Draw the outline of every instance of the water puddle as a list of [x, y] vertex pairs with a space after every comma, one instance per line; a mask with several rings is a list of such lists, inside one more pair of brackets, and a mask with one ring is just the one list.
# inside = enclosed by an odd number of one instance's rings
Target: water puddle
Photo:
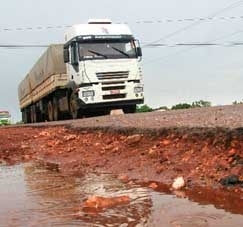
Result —
[[[66, 226], [88, 226], [99, 227], [104, 226], [111, 227], [115, 226], [124, 227], [141, 227], [145, 226], [152, 227], [208, 227], [212, 226], [216, 227], [243, 226], [243, 216], [240, 214], [234, 214], [221, 209], [216, 209], [214, 205], [205, 205], [172, 195], [153, 191], [147, 188], [136, 185], [125, 185], [118, 180], [114, 176], [107, 174], [91, 174], [80, 177], [76, 177], [64, 176], [55, 171], [49, 170], [38, 164], [27, 164], [8, 167], [4, 166], [0, 166], [0, 226], [3, 227], [9, 226], [13, 227]], [[83, 202], [89, 197], [94, 195], [108, 197], [113, 197], [126, 195], [131, 199], [129, 203], [103, 210], [102, 212], [93, 213], [85, 212], [82, 208]]]

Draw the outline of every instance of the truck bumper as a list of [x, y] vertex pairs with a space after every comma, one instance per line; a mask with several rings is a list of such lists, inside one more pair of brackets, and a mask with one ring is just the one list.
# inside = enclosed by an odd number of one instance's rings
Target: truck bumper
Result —
[[106, 108], [109, 109], [119, 108], [123, 108], [129, 106], [137, 105], [138, 104], [142, 104], [144, 103], [144, 99], [136, 99], [134, 100], [125, 100], [121, 101], [105, 102], [100, 103], [86, 104], [81, 101], [83, 100], [79, 100], [79, 103], [80, 109], [86, 110], [87, 109]]

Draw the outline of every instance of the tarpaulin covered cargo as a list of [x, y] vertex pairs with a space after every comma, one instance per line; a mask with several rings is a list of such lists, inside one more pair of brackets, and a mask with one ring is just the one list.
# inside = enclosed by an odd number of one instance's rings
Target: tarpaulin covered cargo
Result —
[[20, 100], [30, 93], [32, 91], [39, 85], [49, 78], [51, 76], [55, 74], [66, 74], [66, 68], [63, 57], [63, 44], [53, 44], [48, 47], [48, 48], [38, 60], [36, 63], [20, 84], [18, 90], [19, 98]]
[[18, 87], [18, 94], [19, 100], [23, 99], [25, 97], [30, 94], [31, 91], [29, 81], [29, 74], [27, 74], [27, 75], [21, 82]]

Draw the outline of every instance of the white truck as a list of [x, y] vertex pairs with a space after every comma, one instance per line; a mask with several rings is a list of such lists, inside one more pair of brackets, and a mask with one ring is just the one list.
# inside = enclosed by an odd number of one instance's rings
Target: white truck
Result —
[[113, 109], [122, 109], [126, 113], [131, 113], [135, 112], [137, 104], [143, 104], [144, 98], [141, 67], [139, 65], [142, 55], [139, 41], [134, 38], [129, 28], [126, 24], [114, 24], [109, 20], [106, 19], [102, 20], [94, 19], [85, 24], [75, 25], [69, 28], [65, 34], [65, 44], [50, 45], [30, 71], [20, 83], [18, 88], [18, 92], [20, 107], [22, 114], [22, 119], [24, 123], [33, 123], [37, 122], [59, 120], [71, 118], [75, 119], [84, 116], [89, 116], [107, 114]]

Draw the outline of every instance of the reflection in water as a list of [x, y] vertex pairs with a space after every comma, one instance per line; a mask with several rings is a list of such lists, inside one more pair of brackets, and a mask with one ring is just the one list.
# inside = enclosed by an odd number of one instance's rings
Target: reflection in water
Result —
[[242, 207], [243, 202], [243, 198], [239, 198], [239, 195], [238, 195], [231, 191], [225, 191], [214, 189], [214, 190], [207, 188], [203, 187], [205, 188], [196, 187], [198, 188], [194, 188], [194, 190], [189, 190], [186, 192], [186, 196], [187, 196], [193, 201], [201, 203], [199, 204], [207, 205], [214, 204], [214, 206], [218, 209], [223, 209], [229, 212], [236, 214], [243, 214], [243, 205]]
[[[146, 188], [140, 188], [135, 186], [131, 188], [127, 187], [114, 177], [108, 174], [97, 175], [91, 174], [80, 178], [60, 175], [60, 173], [45, 169], [38, 164], [27, 164], [29, 165], [4, 168], [1, 170], [5, 172], [9, 172], [8, 177], [11, 184], [16, 190], [6, 190], [5, 194], [14, 198], [10, 202], [7, 198], [5, 202], [9, 204], [9, 208], [5, 211], [2, 205], [0, 209], [0, 218], [1, 222], [4, 220], [3, 226], [140, 226], [146, 226], [152, 203]], [[127, 195], [131, 198], [131, 203], [108, 209], [103, 212], [95, 214], [90, 214], [86, 213], [81, 209], [83, 201], [93, 195], [103, 196], [107, 197]], [[0, 196], [2, 198], [2, 190]]]
[[242, 215], [237, 215], [226, 212], [223, 210], [214, 209], [216, 208], [212, 205], [200, 205], [187, 199], [183, 198], [179, 199], [174, 195], [163, 195], [162, 197], [160, 193], [152, 193], [153, 208], [151, 216], [154, 218], [151, 221], [151, 226], [189, 227], [220, 227], [243, 226], [243, 220]]
[[[38, 164], [28, 164], [23, 166], [4, 167], [0, 167], [0, 227], [4, 226], [34, 226], [89, 226], [100, 227], [105, 226], [109, 227], [113, 226], [128, 227], [141, 227], [145, 226], [152, 227], [211, 227], [242, 226], [243, 222], [242, 215], [236, 215], [217, 209], [212, 205], [201, 205], [184, 198], [179, 199], [175, 196], [153, 191], [137, 185], [128, 186], [123, 184], [113, 176], [109, 174], [89, 174], [80, 178], [60, 175], [60, 173], [46, 169], [42, 166]], [[98, 213], [86, 213], [81, 209], [83, 201], [93, 195], [105, 197], [129, 196], [131, 200], [130, 204], [124, 204], [104, 210]]]

